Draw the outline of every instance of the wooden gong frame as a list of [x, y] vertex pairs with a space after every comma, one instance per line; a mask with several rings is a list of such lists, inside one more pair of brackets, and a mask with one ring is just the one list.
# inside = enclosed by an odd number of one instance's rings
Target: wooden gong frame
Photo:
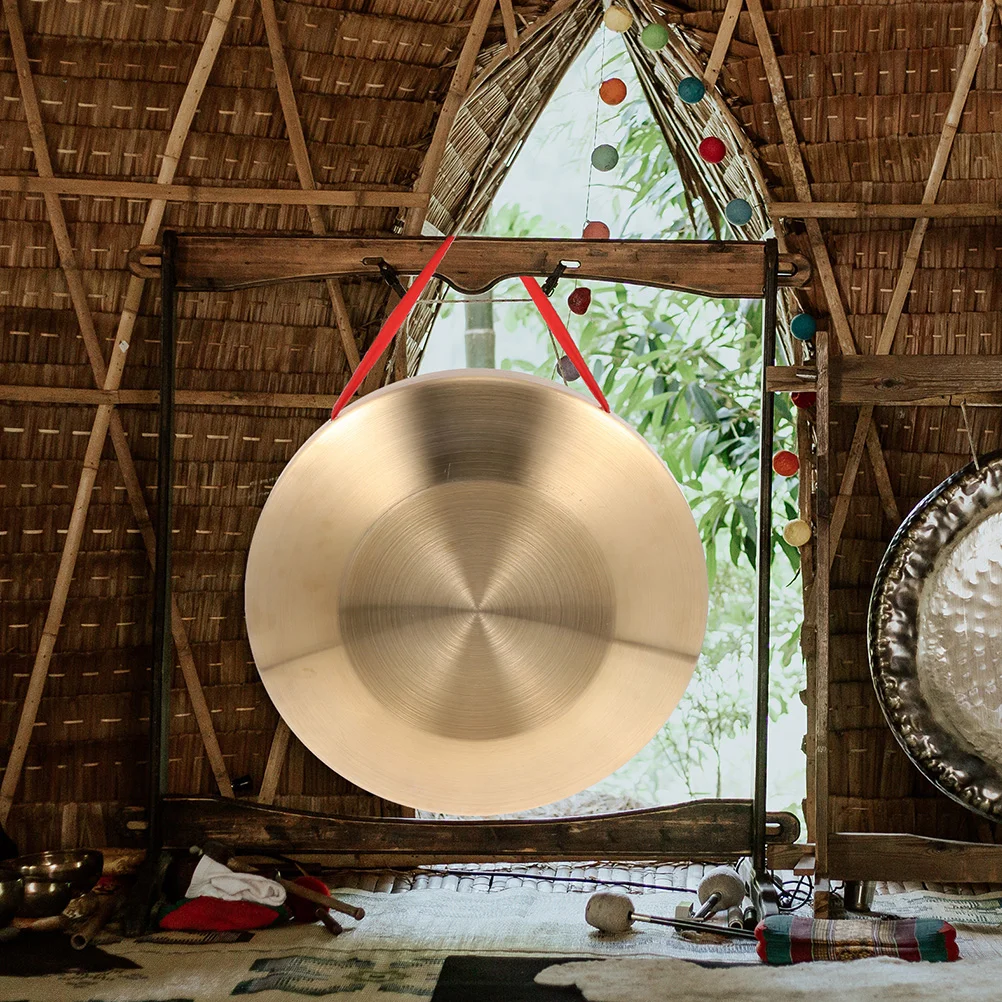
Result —
[[[185, 847], [216, 838], [240, 849], [322, 856], [328, 863], [358, 867], [511, 860], [722, 860], [751, 855], [754, 873], [753, 896], [761, 914], [775, 910], [775, 892], [765, 870], [782, 856], [787, 867], [796, 861], [789, 849], [801, 834], [798, 820], [787, 812], [765, 812], [769, 665], [769, 582], [771, 543], [773, 396], [765, 386], [765, 374], [774, 363], [778, 289], [803, 286], [810, 277], [810, 265], [801, 255], [779, 254], [776, 242], [506, 239], [459, 237], [437, 276], [467, 295], [485, 291], [503, 279], [524, 275], [547, 277], [559, 272], [576, 279], [640, 284], [719, 298], [763, 299], [763, 369], [760, 468], [754, 793], [750, 800], [712, 799], [594, 817], [507, 821], [450, 821], [346, 817], [271, 807], [228, 798], [167, 796], [167, 759], [171, 666], [171, 489], [158, 489], [153, 672], [151, 680], [151, 776], [148, 806], [148, 840], [152, 857], [165, 847]], [[163, 358], [159, 399], [158, 484], [171, 486], [174, 404], [175, 307], [177, 295], [188, 291], [228, 290], [326, 278], [380, 278], [388, 265], [399, 277], [417, 274], [440, 243], [435, 238], [250, 237], [164, 232], [161, 247], [137, 247], [129, 257], [133, 274], [162, 279], [161, 345]]]

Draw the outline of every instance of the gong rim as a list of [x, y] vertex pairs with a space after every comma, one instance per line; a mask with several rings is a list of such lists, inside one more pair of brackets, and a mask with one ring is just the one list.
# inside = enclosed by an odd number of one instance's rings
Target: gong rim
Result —
[[[259, 675], [282, 718], [312, 753], [342, 777], [380, 797], [423, 810], [462, 815], [494, 815], [542, 806], [584, 789], [625, 763], [656, 734], [685, 691], [702, 644], [709, 604], [705, 557], [693, 514], [665, 464], [633, 428], [574, 391], [537, 377], [497, 370], [462, 370], [412, 378], [368, 394], [316, 431], [282, 471], [262, 511], [248, 554], [244, 600], [248, 633]], [[462, 582], [453, 573], [456, 558], [483, 549], [485, 587], [474, 608], [459, 596], [479, 567], [466, 563]], [[480, 729], [449, 728], [449, 700], [469, 708]], [[416, 708], [409, 718], [396, 690], [409, 684]], [[467, 514], [442, 516], [450, 499]], [[469, 487], [477, 504], [455, 498]], [[426, 666], [407, 677], [414, 659]], [[507, 519], [490, 530], [493, 515]], [[484, 681], [471, 689], [466, 675]], [[491, 731], [489, 713], [502, 721]]]
[[881, 710], [894, 737], [921, 774], [947, 796], [979, 815], [993, 821], [1002, 820], [1002, 762], [992, 762], [944, 720], [943, 713], [930, 702], [920, 663], [920, 612], [924, 590], [948, 555], [989, 518], [1002, 515], [1002, 450], [969, 464], [946, 479], [914, 507], [893, 536], [878, 569], [868, 608], [867, 644], [871, 675]]

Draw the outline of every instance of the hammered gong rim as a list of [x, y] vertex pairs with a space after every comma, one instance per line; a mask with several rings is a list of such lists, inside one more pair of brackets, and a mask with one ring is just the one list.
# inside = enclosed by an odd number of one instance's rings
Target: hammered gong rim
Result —
[[942, 712], [937, 712], [922, 684], [920, 658], [920, 608], [925, 587], [933, 580], [942, 560], [988, 519], [1002, 515], [1002, 450], [962, 468], [938, 485], [910, 512], [892, 538], [878, 569], [868, 609], [867, 641], [871, 675], [881, 710], [894, 736], [918, 771], [944, 794], [982, 817], [995, 821], [1002, 820], [1002, 740], [999, 762], [991, 761], [944, 721]]

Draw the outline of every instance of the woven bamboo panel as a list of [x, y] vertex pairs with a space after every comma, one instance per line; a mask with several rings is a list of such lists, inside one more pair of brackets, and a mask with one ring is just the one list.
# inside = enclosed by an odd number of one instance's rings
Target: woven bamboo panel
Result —
[[[24, 849], [130, 842], [121, 811], [145, 803], [152, 601], [150, 567], [121, 470], [108, 442], [95, 480], [82, 543], [8, 827]], [[243, 570], [257, 516], [283, 466], [324, 418], [322, 409], [181, 406], [176, 417], [173, 574], [175, 595], [229, 777], [249, 776], [252, 795], [261, 782], [278, 718], [257, 678], [243, 622]], [[409, 193], [417, 182], [478, 3], [470, 0], [276, 1], [279, 29], [316, 186]], [[217, 3], [103, 4], [50, 0], [18, 5], [46, 144], [56, 177], [154, 182], [161, 168], [168, 138]], [[94, 406], [0, 402], [0, 764], [8, 757], [39, 646], [95, 411]], [[185, 294], [178, 300], [178, 389], [328, 395], [340, 390], [350, 373], [328, 288], [321, 282], [228, 293]], [[508, 60], [500, 9], [495, 9], [476, 61], [474, 85], [453, 124], [431, 198], [430, 223], [444, 231], [477, 226], [535, 116], [599, 21], [601, 5], [586, 1], [551, 19]], [[293, 189], [301, 187], [258, 0], [237, 0], [179, 157], [175, 185]], [[0, 385], [89, 389], [96, 386], [43, 195], [0, 191]], [[130, 280], [125, 257], [140, 241], [149, 203], [142, 198], [58, 196], [104, 362], [114, 349]], [[290, 807], [379, 816], [401, 812], [335, 775], [292, 740], [275, 800]], [[162, 226], [183, 230], [263, 234], [312, 232], [305, 206], [175, 202], [168, 204]], [[0, 33], [0, 175], [37, 176], [38, 170], [10, 37]], [[216, 788], [180, 669], [176, 672], [171, 712], [170, 787], [178, 793], [211, 793]], [[124, 390], [157, 389], [160, 358], [158, 282], [145, 283], [122, 382]], [[118, 408], [147, 508], [155, 511], [157, 416], [153, 407]], [[385, 316], [390, 291], [379, 281], [346, 281], [341, 288], [358, 349], [364, 352]], [[399, 232], [405, 212], [395, 207], [320, 207], [318, 215], [328, 233], [378, 236]], [[414, 364], [435, 311], [425, 307], [409, 325]], [[550, 3], [515, 1], [517, 25], [523, 31], [549, 10]]]

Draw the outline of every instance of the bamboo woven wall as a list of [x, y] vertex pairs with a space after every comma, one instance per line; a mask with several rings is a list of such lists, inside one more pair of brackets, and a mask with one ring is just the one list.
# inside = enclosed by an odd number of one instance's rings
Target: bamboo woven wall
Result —
[[[1002, 38], [997, 17], [987, 22], [994, 5], [950, 0], [929, 3], [784, 0], [766, 5], [767, 20], [799, 146], [791, 150], [784, 142], [776, 100], [749, 11], [741, 13], [720, 81], [729, 108], [743, 129], [768, 188], [757, 195], [767, 215], [769, 202], [920, 203], [923, 197], [969, 46], [984, 46], [936, 200], [944, 203], [993, 202], [1002, 200], [1002, 93]], [[882, 502], [872, 461], [864, 451], [831, 571], [829, 777], [828, 830], [898, 832], [997, 842], [998, 830], [937, 792], [908, 761], [882, 718], [870, 678], [865, 641], [868, 600], [877, 567], [897, 523]], [[877, 352], [899, 281], [905, 304], [889, 350], [904, 354], [998, 354], [1002, 349], [998, 308], [1002, 229], [993, 219], [933, 219], [921, 243], [914, 276], [900, 278], [916, 223], [905, 219], [820, 219], [821, 234], [857, 352]], [[874, 417], [893, 494], [901, 517], [946, 476], [970, 462], [971, 452], [960, 408], [878, 407]], [[836, 308], [822, 286], [816, 249], [803, 221], [788, 221], [779, 228], [790, 246], [815, 260], [815, 278], [800, 304], [819, 317], [833, 347], [838, 343]], [[683, 35], [705, 63], [727, 0], [696, 0], [693, 12], [674, 15]], [[858, 417], [856, 408], [835, 408], [831, 423], [830, 493], [834, 500], [842, 488]], [[1002, 423], [998, 409], [969, 409], [974, 444], [982, 454], [999, 448]], [[790, 163], [802, 155], [810, 197], [797, 187]], [[813, 627], [826, 628], [809, 620], [804, 632], [809, 672], [814, 670]], [[807, 548], [804, 583], [811, 584], [813, 554]]]
[[[295, 189], [301, 185], [257, 0], [110, 5], [6, 0], [5, 11], [21, 21], [47, 149], [56, 177], [154, 182], [162, 167], [165, 144], [213, 18], [228, 23], [172, 180], [180, 185]], [[124, 842], [119, 809], [145, 800], [152, 599], [149, 563], [122, 470], [106, 442], [91, 496], [80, 552], [7, 827], [23, 848]], [[418, 184], [446, 96], [482, 2], [466, 0], [278, 3], [278, 27], [317, 187], [408, 193]], [[325, 417], [322, 408], [182, 406], [177, 414], [174, 577], [176, 599], [229, 777], [250, 776], [252, 796], [260, 785], [278, 721], [253, 666], [244, 628], [242, 591], [245, 557], [258, 513], [283, 465]], [[10, 402], [0, 403], [0, 763], [8, 759], [39, 647], [96, 407]], [[590, 1], [572, 6], [515, 2], [520, 53], [508, 59], [500, 11], [494, 8], [475, 66], [474, 85], [458, 115], [431, 193], [431, 222], [443, 229], [476, 225], [525, 130], [597, 23], [601, 8]], [[179, 301], [178, 388], [335, 395], [349, 371], [330, 292], [322, 282], [232, 293], [184, 294]], [[46, 195], [0, 190], [0, 385], [94, 388], [81, 322], [62, 268]], [[112, 196], [59, 196], [86, 301], [106, 363], [118, 341], [130, 282], [125, 255], [141, 241], [149, 200]], [[274, 802], [303, 808], [369, 815], [400, 812], [331, 773], [292, 739]], [[302, 206], [168, 203], [163, 226], [241, 233], [309, 232], [316, 222]], [[32, 177], [41, 172], [16, 71], [14, 29], [0, 37], [0, 175]], [[193, 794], [217, 791], [181, 672], [175, 674], [170, 761], [171, 790]], [[157, 388], [159, 360], [157, 282], [145, 283], [121, 385], [127, 389]], [[118, 409], [147, 509], [155, 503], [156, 412], [132, 405]], [[328, 233], [380, 235], [399, 231], [406, 213], [390, 201], [385, 207], [323, 207], [316, 213]], [[378, 282], [349, 282], [341, 288], [358, 350], [366, 348], [385, 314], [389, 290]], [[411, 338], [420, 342], [431, 319], [430, 310], [411, 325]], [[537, 33], [531, 27], [547, 11], [551, 16]]]

